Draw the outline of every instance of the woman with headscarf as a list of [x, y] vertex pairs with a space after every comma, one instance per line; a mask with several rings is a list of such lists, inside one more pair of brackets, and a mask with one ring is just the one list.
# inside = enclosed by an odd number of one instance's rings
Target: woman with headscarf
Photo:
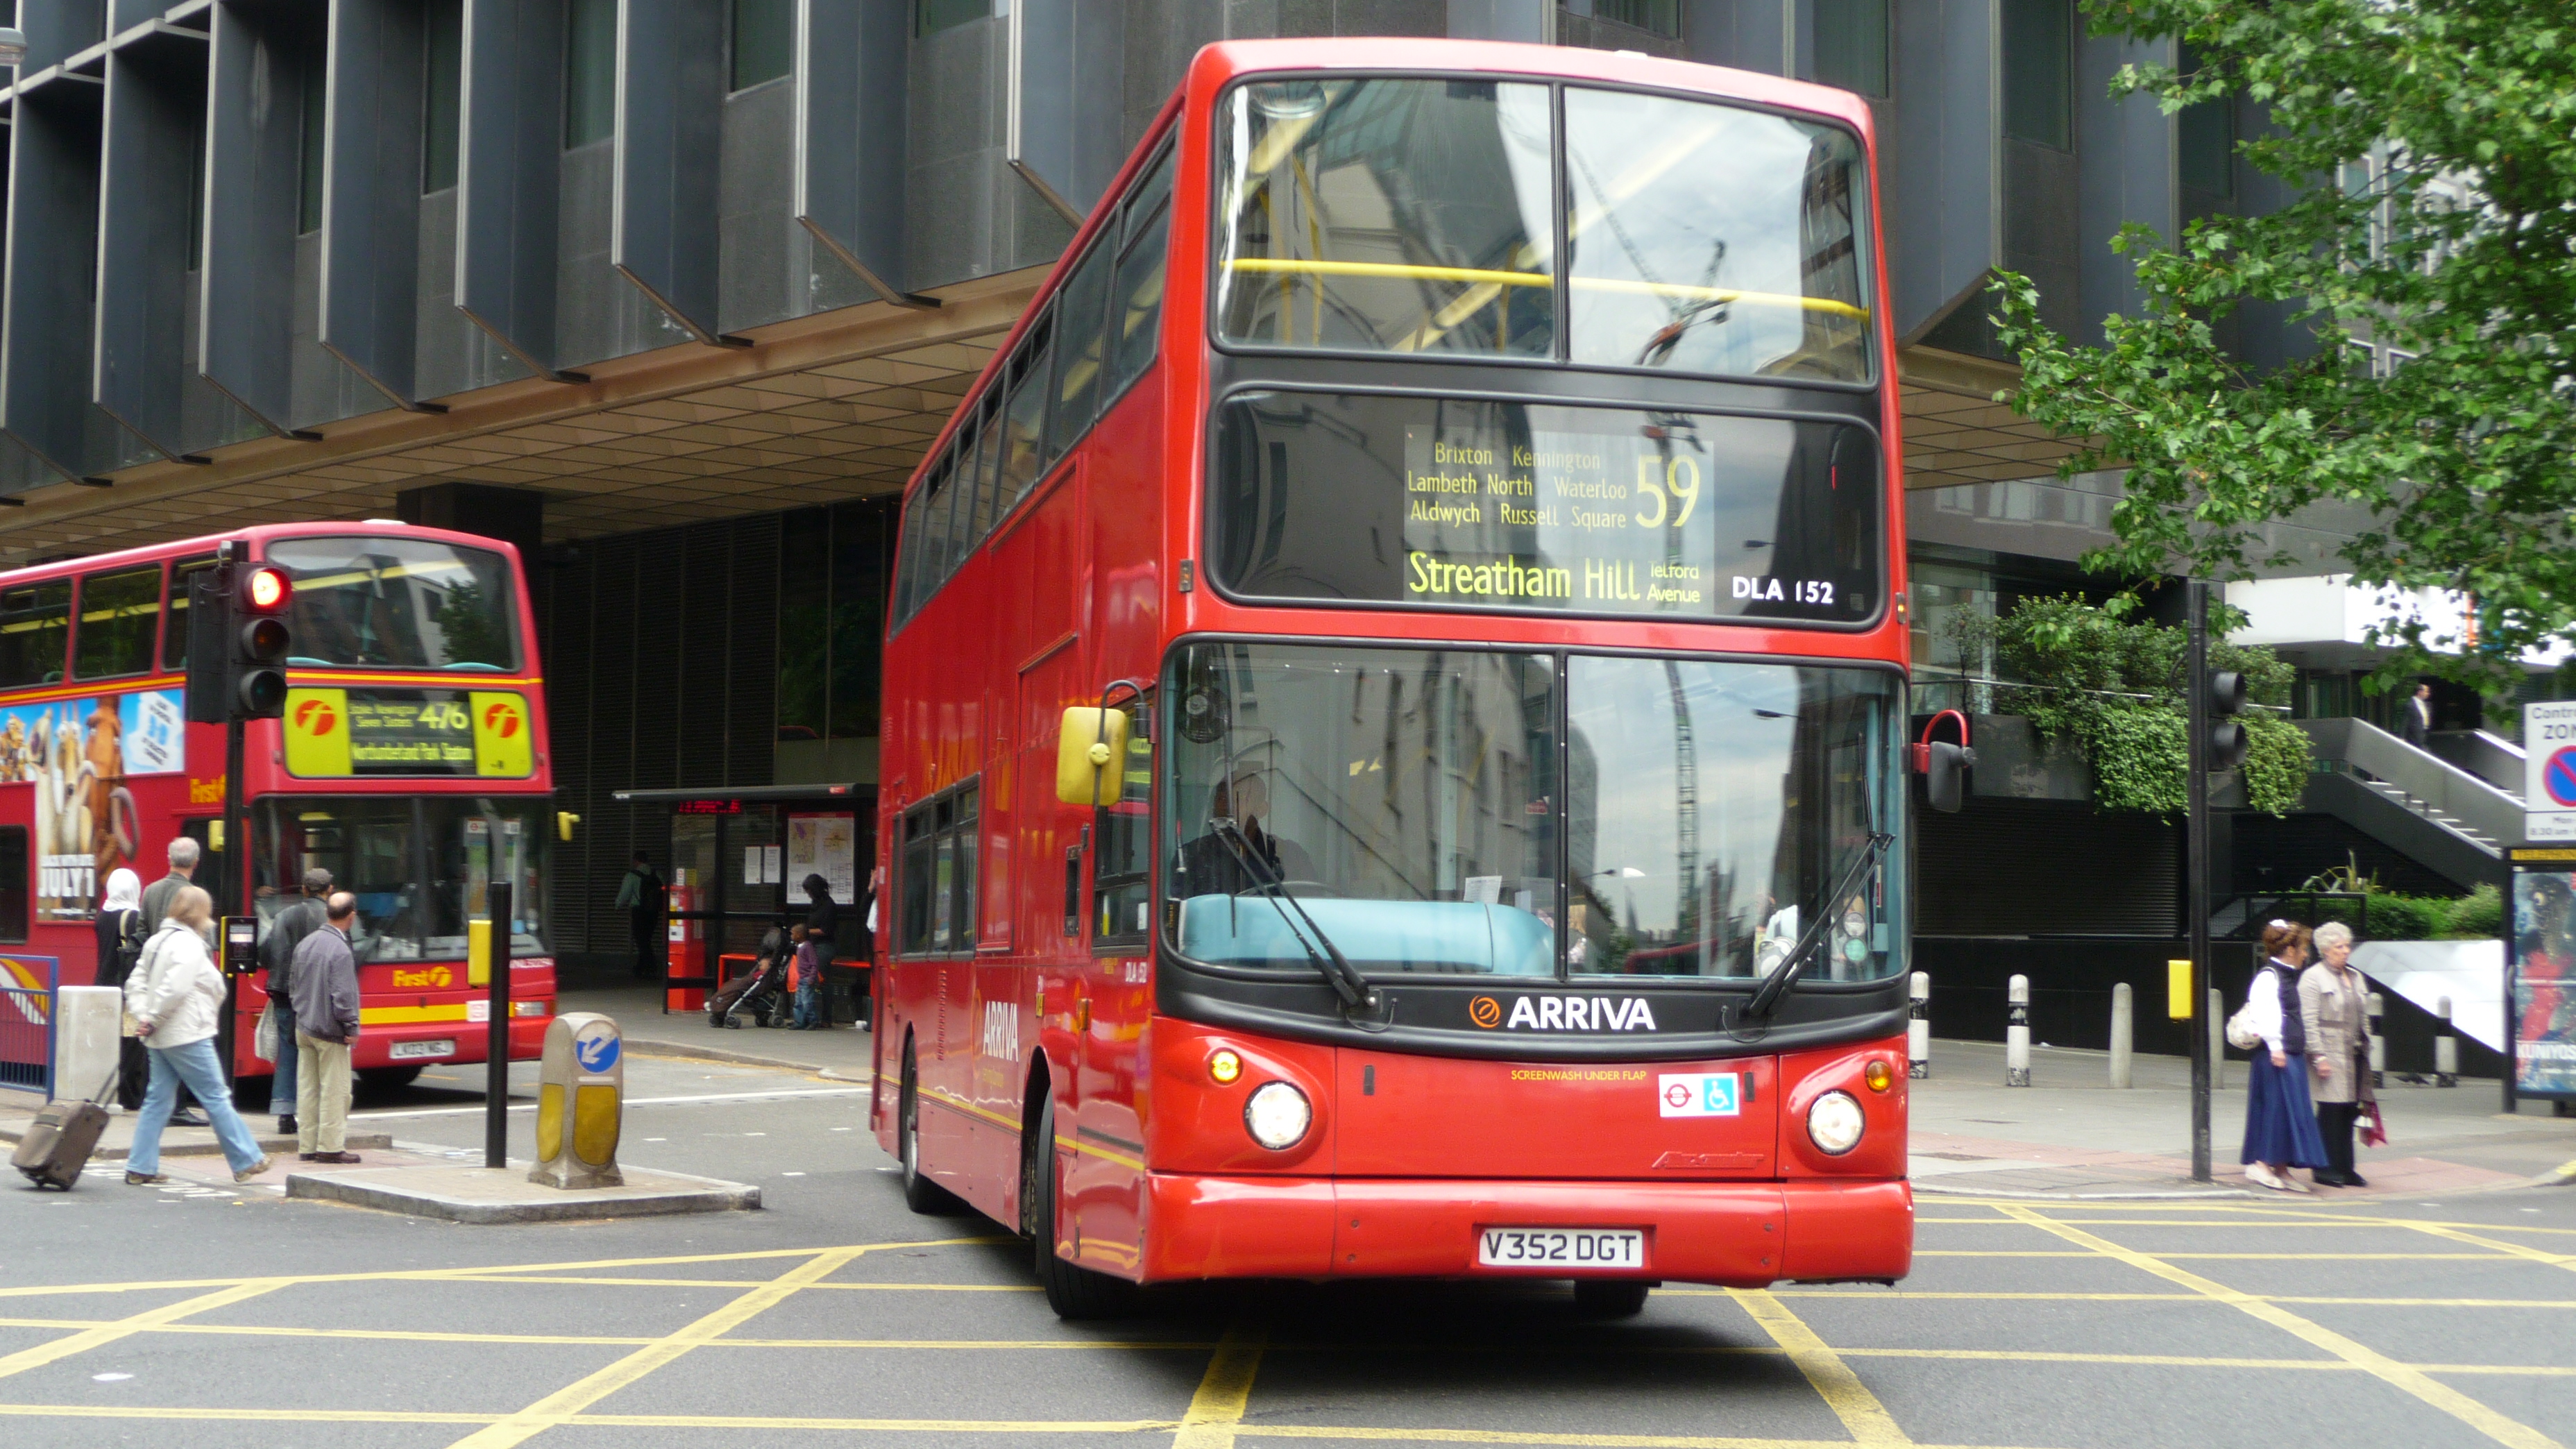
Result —
[[[141, 883], [135, 871], [119, 866], [108, 876], [105, 899], [96, 918], [97, 954], [95, 985], [123, 989], [139, 957], [147, 935], [140, 908]], [[128, 1112], [140, 1108], [148, 1082], [148, 1057], [142, 1040], [132, 1035], [121, 1036], [117, 1100]]]
[[2290, 1167], [2325, 1168], [2328, 1163], [2307, 1086], [2307, 1043], [2298, 992], [2298, 971], [2307, 958], [2308, 927], [2276, 919], [2265, 928], [2261, 943], [2267, 959], [2252, 981], [2245, 1014], [2247, 1026], [2262, 1040], [2253, 1050], [2247, 1097], [2247, 1115], [2241, 1159], [2250, 1181], [2272, 1190], [2307, 1192], [2310, 1186], [2288, 1176]]
[[2370, 1084], [2366, 1003], [2367, 986], [2349, 964], [2353, 941], [2349, 927], [2331, 921], [2317, 928], [2313, 938], [2321, 960], [2301, 974], [2298, 989], [2301, 1023], [2308, 1046], [2312, 1098], [2327, 1165], [2313, 1175], [2316, 1183], [2357, 1188], [2368, 1184], [2355, 1170], [2354, 1136], [2357, 1120], [2374, 1099]]

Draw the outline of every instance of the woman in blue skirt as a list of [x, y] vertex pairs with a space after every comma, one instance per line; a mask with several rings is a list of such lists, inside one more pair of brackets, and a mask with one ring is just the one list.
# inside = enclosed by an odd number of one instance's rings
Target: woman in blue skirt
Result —
[[2261, 942], [2268, 962], [2254, 977], [2247, 1004], [2247, 1024], [2263, 1039], [2251, 1062], [2244, 1143], [2241, 1156], [2249, 1180], [2272, 1190], [2309, 1192], [2310, 1186], [2287, 1175], [2290, 1168], [2322, 1169], [2329, 1165], [2307, 1084], [2306, 1042], [2296, 983], [2308, 956], [2309, 928], [2292, 922], [2274, 919], [2265, 929]]

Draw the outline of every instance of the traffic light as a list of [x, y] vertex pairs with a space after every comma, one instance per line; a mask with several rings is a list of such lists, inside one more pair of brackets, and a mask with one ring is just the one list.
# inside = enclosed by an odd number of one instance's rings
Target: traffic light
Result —
[[280, 567], [227, 560], [195, 575], [190, 584], [186, 718], [192, 722], [217, 723], [282, 716], [288, 690], [285, 667], [292, 636], [285, 616], [292, 599], [292, 578]]
[[2251, 745], [2244, 725], [2237, 717], [2249, 702], [2245, 675], [2235, 671], [2213, 671], [2208, 674], [2205, 687], [2208, 722], [2206, 742], [2206, 766], [2212, 772], [2234, 769], [2243, 761]]

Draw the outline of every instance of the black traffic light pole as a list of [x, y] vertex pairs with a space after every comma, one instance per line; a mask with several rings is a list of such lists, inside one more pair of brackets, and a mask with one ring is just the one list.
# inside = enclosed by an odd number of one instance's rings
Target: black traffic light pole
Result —
[[[224, 864], [211, 891], [220, 917], [256, 913], [243, 794], [247, 720], [282, 716], [286, 689], [284, 662], [289, 652], [289, 630], [277, 615], [285, 609], [292, 588], [280, 568], [251, 566], [242, 540], [226, 540], [218, 547], [217, 564], [190, 581], [185, 719], [191, 723], [220, 723], [226, 728], [226, 762], [220, 832]], [[218, 1028], [221, 1068], [229, 1080], [234, 1062], [233, 1025], [237, 1002], [236, 965], [227, 949], [224, 962], [225, 1002]]]
[[2208, 583], [2195, 577], [2187, 582], [2188, 654], [2186, 670], [2187, 740], [2186, 904], [2191, 972], [2192, 1174], [2195, 1181], [2212, 1181], [2211, 1104], [2214, 1065], [2211, 1054], [2208, 994], [2211, 980], [2209, 937], [2209, 740], [2211, 720], [2207, 641]]

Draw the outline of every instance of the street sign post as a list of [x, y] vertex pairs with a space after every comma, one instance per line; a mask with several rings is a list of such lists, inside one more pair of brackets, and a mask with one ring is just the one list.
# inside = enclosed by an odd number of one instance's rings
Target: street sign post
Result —
[[2532, 842], [2576, 841], [2576, 700], [2528, 703], [2524, 708], [2526, 839]]

